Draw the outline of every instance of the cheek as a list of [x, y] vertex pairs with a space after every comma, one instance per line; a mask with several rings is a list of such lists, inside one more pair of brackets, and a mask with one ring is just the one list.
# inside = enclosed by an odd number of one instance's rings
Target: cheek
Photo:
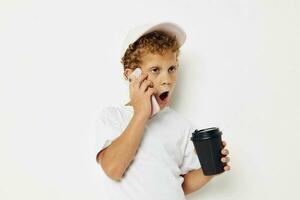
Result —
[[154, 87], [155, 85], [156, 87], [156, 79], [152, 76], [149, 74], [147, 80], [151, 81]]
[[174, 75], [172, 79], [172, 83], [175, 84], [177, 80], [177, 75]]

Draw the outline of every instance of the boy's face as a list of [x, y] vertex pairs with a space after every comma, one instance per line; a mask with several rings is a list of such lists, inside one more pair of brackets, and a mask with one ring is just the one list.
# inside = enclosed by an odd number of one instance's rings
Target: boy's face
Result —
[[[165, 107], [169, 105], [176, 83], [178, 66], [176, 60], [176, 53], [169, 50], [162, 55], [156, 54], [148, 53], [142, 56], [141, 60], [142, 60], [140, 67], [143, 73], [148, 73], [148, 80], [152, 81], [154, 88], [154, 94], [160, 106], [161, 111]], [[133, 70], [127, 68], [125, 71], [127, 78], [131, 74]], [[167, 96], [161, 94], [167, 91]]]

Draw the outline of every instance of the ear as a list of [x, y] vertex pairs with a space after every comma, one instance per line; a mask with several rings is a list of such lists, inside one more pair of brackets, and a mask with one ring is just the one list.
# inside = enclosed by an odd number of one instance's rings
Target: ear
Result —
[[127, 68], [124, 70], [124, 74], [123, 72], [125, 80], [128, 80], [129, 75], [133, 72], [133, 70], [129, 68]]

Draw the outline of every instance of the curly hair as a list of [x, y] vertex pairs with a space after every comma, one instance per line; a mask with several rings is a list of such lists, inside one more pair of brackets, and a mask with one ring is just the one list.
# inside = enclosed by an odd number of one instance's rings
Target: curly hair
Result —
[[[154, 31], [140, 37], [137, 41], [133, 42], [135, 43], [130, 44], [121, 60], [124, 69], [129, 68], [133, 70], [141, 64], [142, 60], [141, 61], [142, 56], [146, 54], [147, 53], [156, 53], [160, 55], [162, 55], [170, 50], [173, 52], [176, 52], [176, 61], [177, 61], [179, 53], [180, 53], [178, 41], [177, 42], [176, 36], [172, 37], [166, 33], [161, 31]], [[126, 76], [124, 72], [124, 76], [126, 79]]]

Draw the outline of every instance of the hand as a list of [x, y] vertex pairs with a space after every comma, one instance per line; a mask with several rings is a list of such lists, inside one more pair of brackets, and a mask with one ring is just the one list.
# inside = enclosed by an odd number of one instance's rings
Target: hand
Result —
[[223, 147], [221, 151], [221, 154], [225, 155], [221, 158], [221, 160], [224, 164], [225, 163], [224, 169], [225, 171], [229, 171], [230, 170], [230, 166], [226, 163], [230, 162], [230, 158], [228, 157], [229, 153], [229, 152], [226, 148], [225, 150], [226, 142], [224, 141], [222, 141]]
[[130, 82], [130, 95], [131, 103], [134, 109], [134, 114], [138, 116], [143, 118], [148, 119], [150, 118], [152, 109], [151, 100], [151, 96], [154, 92], [153, 84], [150, 80], [146, 79], [148, 78], [148, 74], [146, 74], [142, 73], [138, 78], [133, 77], [135, 76], [130, 76], [131, 81]]

